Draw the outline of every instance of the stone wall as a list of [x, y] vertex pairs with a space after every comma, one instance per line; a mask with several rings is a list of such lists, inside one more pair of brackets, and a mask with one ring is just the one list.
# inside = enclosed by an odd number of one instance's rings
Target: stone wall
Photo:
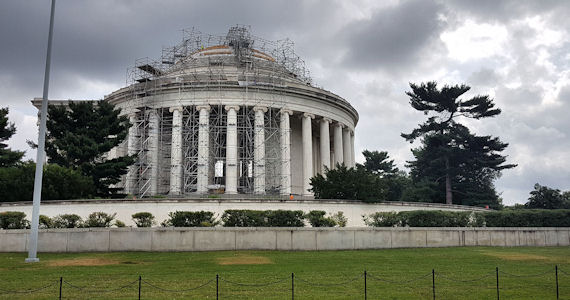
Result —
[[[217, 227], [213, 228], [96, 228], [74, 229], [56, 229], [40, 230], [38, 252], [96, 252], [119, 251], [203, 251], [226, 250], [344, 250], [423, 247], [492, 246], [570, 246], [570, 228], [234, 228]], [[29, 230], [0, 230], [0, 252], [27, 252]]]

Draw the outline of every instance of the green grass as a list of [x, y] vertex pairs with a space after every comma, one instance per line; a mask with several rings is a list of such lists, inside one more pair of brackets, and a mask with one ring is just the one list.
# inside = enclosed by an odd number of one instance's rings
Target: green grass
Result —
[[[364, 299], [364, 270], [368, 271], [367, 282], [368, 299], [432, 299], [432, 285], [431, 270], [435, 269], [436, 299], [496, 299], [496, 287], [495, 266], [499, 267], [501, 299], [556, 299], [554, 266], [559, 265], [560, 299], [570, 299], [570, 247], [524, 248], [470, 247], [464, 248], [398, 249], [361, 251], [325, 251], [303, 252], [263, 251], [242, 251], [158, 253], [137, 252], [117, 253], [40, 254], [41, 263], [24, 264], [26, 255], [22, 253], [0, 253], [0, 299], [58, 299], [59, 277], [63, 277], [63, 299], [136, 299], [138, 294], [138, 275], [142, 276], [142, 299], [216, 299], [216, 274], [220, 274], [219, 289], [220, 299], [291, 299], [291, 272], [295, 273], [295, 299]], [[4, 290], [24, 290], [40, 288], [49, 284], [54, 284], [41, 292], [21, 294], [7, 294]], [[167, 290], [184, 290], [209, 282], [206, 286], [187, 292], [169, 292], [152, 287], [148, 283]], [[111, 292], [103, 292], [126, 285], [124, 289]], [[77, 266], [83, 264], [96, 264], [88, 266]], [[260, 286], [244, 286], [239, 283]]]

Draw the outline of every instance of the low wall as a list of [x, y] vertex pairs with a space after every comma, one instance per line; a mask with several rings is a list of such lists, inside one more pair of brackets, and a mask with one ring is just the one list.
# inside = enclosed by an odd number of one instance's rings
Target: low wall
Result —
[[[111, 214], [117, 213], [116, 219], [124, 222], [128, 225], [135, 225], [131, 218], [132, 214], [139, 212], [152, 212], [159, 224], [167, 218], [169, 212], [180, 210], [185, 211], [198, 211], [202, 210], [213, 212], [219, 218], [227, 209], [275, 210], [301, 210], [306, 213], [312, 210], [323, 210], [330, 214], [342, 211], [347, 218], [349, 227], [365, 227], [362, 216], [381, 211], [438, 210], [455, 211], [485, 211], [481, 208], [457, 205], [449, 205], [433, 203], [403, 202], [365, 203], [361, 201], [347, 200], [325, 200], [303, 199], [298, 200], [280, 199], [234, 198], [211, 199], [202, 198], [172, 198], [174, 199], [104, 200], [78, 200], [56, 201], [43, 201], [39, 213], [51, 217], [61, 214], [76, 214], [85, 219], [90, 213], [100, 211]], [[15, 202], [13, 203], [0, 203], [0, 211], [23, 211], [29, 220], [32, 216], [32, 202]]]
[[[570, 228], [233, 228], [215, 227], [213, 228], [96, 228], [74, 229], [54, 229], [40, 230], [38, 248], [39, 252], [95, 252], [118, 251], [202, 251], [225, 250], [343, 250], [424, 247], [491, 246], [570, 246]], [[29, 230], [0, 230], [0, 252], [26, 252], [28, 247]]]

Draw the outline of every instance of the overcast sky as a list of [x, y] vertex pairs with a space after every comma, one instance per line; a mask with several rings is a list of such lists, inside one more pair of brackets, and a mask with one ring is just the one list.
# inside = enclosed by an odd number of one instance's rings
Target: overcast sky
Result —
[[[126, 71], [140, 57], [160, 58], [162, 46], [172, 46], [181, 40], [181, 29], [193, 27], [204, 33], [224, 35], [230, 26], [237, 24], [251, 25], [253, 35], [272, 40], [291, 38], [295, 43], [295, 51], [306, 61], [316, 85], [342, 96], [358, 110], [361, 117], [356, 129], [356, 153], [365, 150], [387, 150], [401, 167], [411, 158], [410, 144], [400, 137], [400, 132], [409, 132], [426, 117], [412, 109], [405, 94], [411, 82], [437, 81], [441, 84], [466, 84], [473, 87], [469, 95], [489, 94], [504, 113], [492, 119], [465, 122], [475, 133], [497, 136], [510, 144], [505, 152], [509, 163], [519, 164], [515, 169], [505, 171], [496, 184], [505, 204], [525, 203], [535, 183], [570, 191], [570, 17], [570, 3], [566, 1], [498, 1], [494, 0], [462, 1], [329, 1], [267, 1], [166, 1], [58, 0], [56, 6], [51, 79], [49, 99], [98, 99], [125, 85]], [[0, 4], [0, 106], [10, 108], [9, 120], [16, 123], [17, 133], [8, 143], [13, 149], [26, 150], [26, 157], [35, 159], [35, 153], [25, 143], [26, 139], [37, 140], [37, 112], [29, 100], [42, 94], [50, 5], [48, 0], [2, 0]], [[360, 154], [356, 161], [364, 160]]]

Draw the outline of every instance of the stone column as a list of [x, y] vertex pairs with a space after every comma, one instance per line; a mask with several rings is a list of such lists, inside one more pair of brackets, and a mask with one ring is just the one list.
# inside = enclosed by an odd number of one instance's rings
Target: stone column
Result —
[[239, 106], [225, 106], [225, 110], [227, 111], [227, 124], [226, 147], [226, 166], [225, 189], [225, 194], [237, 194], [237, 188], [238, 174], [237, 165], [238, 161], [237, 159], [238, 155], [237, 134], [237, 111], [239, 111]]
[[336, 168], [336, 164], [341, 164], [344, 162], [343, 145], [342, 133], [343, 129], [342, 130], [343, 126], [341, 123], [336, 123], [334, 126], [334, 160], [335, 166]]
[[158, 116], [156, 110], [152, 109], [149, 113], [149, 133], [148, 154], [150, 155], [150, 159], [149, 163], [150, 167], [150, 184], [149, 195], [157, 195], [158, 191], [159, 163], [159, 121]]
[[311, 120], [314, 119], [314, 114], [304, 113], [302, 119], [302, 139], [303, 161], [303, 190], [302, 194], [308, 196], [314, 195], [309, 191], [310, 187], [310, 179], [313, 175], [313, 165], [312, 132]]
[[291, 194], [291, 159], [290, 154], [291, 148], [290, 131], [290, 122], [289, 118], [292, 113], [293, 112], [289, 110], [284, 109], [280, 111], [280, 135], [281, 157], [282, 162], [281, 167], [281, 195], [287, 195]]
[[354, 167], [355, 167], [355, 152], [354, 145], [355, 133], [356, 132], [352, 131], [351, 136], [351, 166]]
[[210, 105], [204, 105], [202, 106], [197, 106], [196, 108], [199, 112], [199, 127], [198, 140], [197, 179], [197, 193], [208, 193], [208, 175], [209, 167], [208, 163], [209, 155], [209, 117]]
[[264, 113], [267, 112], [267, 107], [256, 106], [254, 109], [255, 113], [254, 132], [254, 194], [265, 194], [265, 140], [264, 117]]
[[351, 137], [350, 130], [347, 126], [343, 131], [343, 159], [346, 166], [350, 168], [351, 167]]
[[[137, 126], [137, 122], [136, 113], [129, 114], [129, 119], [131, 126], [128, 131], [127, 150], [127, 155], [131, 156], [136, 155], [138, 151]], [[128, 167], [128, 171], [126, 175], [125, 182], [125, 193], [135, 195], [139, 192], [135, 190], [136, 182], [137, 169], [135, 165], [136, 163]], [[138, 160], [138, 158], [135, 159]]]
[[182, 141], [182, 124], [183, 122], [182, 117], [183, 107], [172, 107], [168, 110], [173, 113], [172, 125], [171, 144], [171, 154], [170, 177], [170, 195], [178, 195], [182, 194], [182, 158], [183, 154]]
[[327, 118], [323, 118], [320, 122], [320, 154], [321, 166], [320, 173], [324, 175], [325, 171], [325, 167], [330, 169], [330, 142], [329, 125], [331, 120]]

